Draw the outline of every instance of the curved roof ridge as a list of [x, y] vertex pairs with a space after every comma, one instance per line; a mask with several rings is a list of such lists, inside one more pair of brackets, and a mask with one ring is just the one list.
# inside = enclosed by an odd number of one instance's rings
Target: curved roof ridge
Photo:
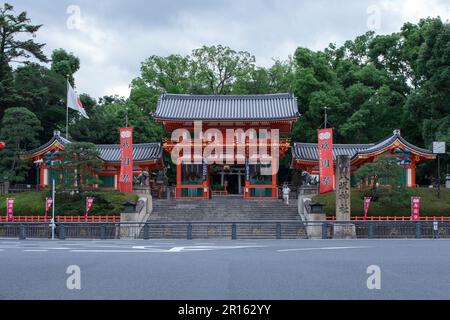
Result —
[[259, 121], [266, 120], [297, 120], [299, 114], [297, 100], [292, 93], [284, 93], [253, 95], [202, 95], [180, 94], [170, 94], [166, 93], [159, 97], [156, 110], [152, 115], [156, 120], [186, 120], [190, 121], [201, 120], [209, 120], [213, 121], [222, 120]]
[[196, 94], [182, 94], [170, 93], [166, 93], [160, 96], [162, 99], [173, 98], [180, 98], [201, 99], [205, 99], [203, 100], [210, 99], [253, 99], [276, 98], [274, 97], [281, 98], [291, 98], [294, 96], [290, 93], [282, 93], [260, 94], [241, 95], [237, 94], [212, 94], [208, 95]]
[[[382, 150], [386, 147], [392, 145], [397, 139], [408, 148], [419, 153], [429, 155], [433, 155], [432, 151], [418, 147], [410, 143], [404, 138], [401, 135], [400, 130], [396, 129], [392, 135], [375, 143], [369, 144], [333, 144], [333, 158], [340, 154], [347, 154], [354, 158], [360, 155], [368, 154]], [[318, 147], [317, 143], [308, 143], [294, 142], [292, 150], [292, 154], [296, 160], [318, 161]]]
[[[133, 143], [133, 148], [137, 146], [146, 146], [161, 145], [161, 143], [157, 142], [151, 142], [147, 143]], [[96, 147], [116, 147], [120, 148], [120, 144], [95, 144]]]

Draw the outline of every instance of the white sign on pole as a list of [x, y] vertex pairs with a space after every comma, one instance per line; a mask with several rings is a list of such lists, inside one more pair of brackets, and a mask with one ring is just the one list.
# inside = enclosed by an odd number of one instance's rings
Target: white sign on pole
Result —
[[443, 141], [437, 141], [433, 142], [433, 153], [436, 154], [445, 154], [446, 152], [446, 143]]

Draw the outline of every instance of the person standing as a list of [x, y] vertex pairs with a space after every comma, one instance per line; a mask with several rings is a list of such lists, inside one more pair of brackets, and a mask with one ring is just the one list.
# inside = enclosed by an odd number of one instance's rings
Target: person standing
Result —
[[289, 205], [289, 197], [290, 191], [291, 191], [286, 182], [283, 185], [282, 191], [284, 203], [287, 205]]

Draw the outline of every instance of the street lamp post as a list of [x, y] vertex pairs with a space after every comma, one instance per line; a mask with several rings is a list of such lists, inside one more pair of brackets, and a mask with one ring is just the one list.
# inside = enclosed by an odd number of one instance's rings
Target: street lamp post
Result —
[[55, 236], [55, 178], [53, 172], [53, 166], [58, 164], [61, 162], [56, 158], [60, 155], [58, 151], [53, 151], [55, 152], [48, 151], [48, 152], [44, 154], [45, 164], [50, 167], [49, 177], [51, 177], [52, 181], [52, 189], [51, 193], [52, 201], [52, 222], [51, 226], [52, 230], [52, 240], [54, 240]]

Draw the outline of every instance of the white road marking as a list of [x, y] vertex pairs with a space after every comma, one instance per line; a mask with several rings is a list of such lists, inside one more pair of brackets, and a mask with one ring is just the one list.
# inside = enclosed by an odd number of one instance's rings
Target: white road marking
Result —
[[124, 246], [122, 245], [109, 246], [105, 245], [94, 245], [96, 246], [92, 246], [90, 247], [101, 248], [124, 248]]
[[239, 249], [261, 247], [263, 246], [194, 246], [178, 247], [174, 247], [166, 249], [160, 247], [152, 246], [133, 246], [132, 249], [114, 250], [92, 249], [74, 249], [70, 252], [82, 252], [105, 253], [129, 253], [127, 252], [137, 253], [141, 252], [148, 253], [178, 253], [183, 252], [206, 251], [218, 250]]
[[164, 252], [168, 252], [163, 250], [162, 251], [156, 250], [104, 250], [98, 249], [100, 250], [94, 249], [91, 250], [87, 249], [77, 249], [75, 250], [71, 250], [71, 252], [86, 253], [151, 253]]
[[300, 251], [305, 251], [324, 250], [332, 250], [351, 249], [357, 249], [372, 248], [374, 247], [366, 246], [353, 246], [351, 247], [323, 247], [309, 248], [305, 248], [287, 249], [277, 250], [277, 252], [281, 252]]
[[30, 249], [26, 250], [22, 250], [25, 252], [48, 252], [48, 250], [42, 249]]

